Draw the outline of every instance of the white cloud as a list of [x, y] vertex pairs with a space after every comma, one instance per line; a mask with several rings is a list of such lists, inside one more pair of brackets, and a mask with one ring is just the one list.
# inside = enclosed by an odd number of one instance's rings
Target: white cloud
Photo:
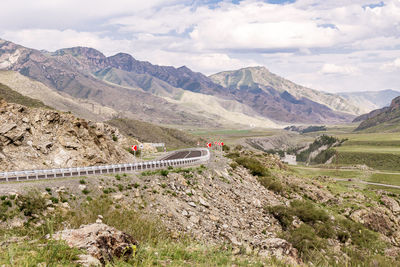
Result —
[[397, 58], [393, 61], [384, 63], [383, 65], [382, 63], [381, 69], [385, 71], [394, 71], [400, 69], [400, 58]]
[[[366, 5], [377, 4], [380, 0], [298, 0], [292, 4], [280, 5], [269, 4], [260, 0], [245, 0], [237, 4], [224, 0], [211, 9], [201, 1], [177, 0], [116, 0], [111, 2], [107, 0], [88, 1], [68, 0], [3, 0], [0, 12], [0, 37], [30, 47], [53, 51], [60, 48], [80, 45], [93, 47], [109, 55], [119, 52], [127, 52], [141, 60], [147, 60], [153, 63], [177, 66], [186, 65], [196, 71], [208, 73], [244, 67], [250, 65], [264, 65], [276, 73], [303, 84], [311, 84], [321, 89], [343, 91], [348, 87], [352, 90], [395, 88], [400, 82], [400, 78], [395, 71], [399, 69], [397, 60], [400, 56], [400, 0], [384, 0], [384, 5], [371, 7]], [[360, 83], [360, 76], [369, 82]]]
[[354, 74], [358, 72], [358, 68], [351, 66], [347, 65], [341, 66], [338, 65], [327, 63], [323, 65], [320, 71], [320, 73], [325, 74], [338, 74], [347, 75]]
[[108, 37], [99, 37], [100, 33], [92, 32], [79, 32], [72, 30], [64, 30], [64, 31], [44, 29], [36, 29], [32, 30], [8, 31], [3, 33], [2, 37], [7, 40], [11, 40], [16, 43], [29, 47], [50, 51], [54, 51], [61, 48], [79, 46], [83, 46], [95, 48], [108, 55], [114, 54], [118, 52], [130, 50], [131, 41], [123, 40], [114, 40]]

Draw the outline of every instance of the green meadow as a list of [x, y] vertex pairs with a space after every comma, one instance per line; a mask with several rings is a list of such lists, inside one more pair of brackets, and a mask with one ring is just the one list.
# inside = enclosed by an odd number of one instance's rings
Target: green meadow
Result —
[[392, 171], [400, 171], [400, 133], [344, 133], [335, 135], [335, 136], [342, 139], [348, 139], [341, 146], [336, 148], [338, 152], [338, 158], [336, 163], [340, 165], [366, 165], [374, 169]]

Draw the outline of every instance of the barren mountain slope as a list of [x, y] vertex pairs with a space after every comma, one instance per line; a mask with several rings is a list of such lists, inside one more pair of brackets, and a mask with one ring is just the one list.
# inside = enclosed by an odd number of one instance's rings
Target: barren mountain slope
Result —
[[[276, 93], [272, 94], [265, 91], [247, 90], [238, 91], [228, 87], [224, 84], [219, 84], [203, 74], [192, 71], [186, 67], [175, 68], [170, 66], [159, 66], [146, 62], [136, 60], [131, 55], [122, 53], [109, 57], [103, 55], [88, 48], [77, 47], [57, 51], [54, 56], [65, 62], [75, 62], [67, 57], [74, 57], [76, 61], [80, 61], [99, 78], [108, 82], [125, 86], [139, 88], [157, 95], [167, 96], [174, 99], [180, 98], [180, 93], [175, 88], [182, 88], [186, 92], [199, 93], [205, 95], [211, 95], [226, 100], [234, 101], [246, 106], [259, 116], [277, 121], [294, 122], [310, 122], [325, 123], [341, 122], [349, 120], [352, 116], [341, 112], [347, 112], [348, 105], [345, 100], [337, 96], [316, 91], [299, 86], [275, 75], [272, 78], [271, 87], [276, 86]], [[292, 101], [295, 97], [299, 97], [298, 101]], [[287, 88], [282, 92], [281, 87]], [[254, 116], [248, 113], [244, 115]]]
[[222, 86], [229, 88], [251, 87], [253, 87], [257, 85], [267, 87], [271, 87], [280, 93], [287, 91], [289, 93], [297, 99], [305, 98], [326, 106], [335, 111], [343, 112], [355, 115], [358, 115], [362, 113], [359, 107], [337, 95], [319, 91], [304, 87], [296, 84], [277, 75], [272, 73], [264, 67], [250, 67], [234, 71], [227, 71], [215, 74], [210, 76], [211, 79]]
[[230, 126], [246, 126], [253, 125], [258, 127], [271, 128], [279, 127], [278, 125], [267, 118], [261, 116], [251, 108], [237, 101], [230, 99], [226, 99], [216, 96], [198, 93], [174, 87], [166, 82], [147, 74], [139, 74], [118, 69], [109, 68], [94, 73], [97, 77], [107, 82], [120, 85], [129, 88], [146, 91], [158, 96], [162, 97], [171, 103], [179, 105], [182, 109], [189, 110], [193, 114], [204, 117], [209, 121], [214, 121], [221, 125]]
[[[249, 106], [263, 116], [279, 121], [295, 123], [337, 123], [349, 121], [353, 116], [352, 114], [336, 111], [341, 109], [347, 112], [346, 105], [341, 105], [342, 99], [339, 97], [327, 94], [302, 87], [273, 74], [263, 67], [253, 67], [242, 69], [237, 71], [223, 72], [210, 76], [214, 82], [227, 87], [232, 95], [242, 103]], [[316, 102], [316, 96], [321, 96]], [[322, 97], [326, 101], [321, 101]], [[335, 109], [330, 108], [335, 105]]]
[[11, 42], [0, 40], [0, 69], [18, 71], [23, 75], [44, 83], [47, 86], [70, 95], [76, 98], [87, 99], [95, 101], [101, 105], [122, 112], [128, 117], [145, 119], [148, 121], [158, 122], [163, 121], [164, 123], [177, 124], [187, 123], [193, 125], [204, 125], [205, 119], [192, 114], [188, 111], [161, 98], [145, 92], [108, 84], [92, 76], [85, 68], [86, 68], [79, 60], [68, 54], [61, 57], [51, 55], [33, 49], [29, 49], [15, 44]]
[[41, 101], [47, 105], [61, 111], [70, 111], [75, 115], [87, 119], [95, 120], [99, 121], [109, 119], [116, 115], [116, 111], [110, 108], [99, 105], [97, 102], [83, 99], [74, 98], [66, 94], [63, 94], [54, 90], [39, 82], [33, 80], [14, 71], [0, 71], [0, 82], [8, 86], [23, 95], [29, 96], [33, 98]]

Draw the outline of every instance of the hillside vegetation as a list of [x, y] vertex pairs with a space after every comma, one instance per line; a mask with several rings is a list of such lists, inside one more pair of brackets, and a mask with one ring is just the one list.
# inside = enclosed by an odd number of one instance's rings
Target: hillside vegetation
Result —
[[389, 170], [393, 171], [400, 170], [400, 136], [396, 133], [354, 133], [352, 134], [346, 134], [338, 135], [339, 138], [344, 138], [349, 139], [341, 145], [343, 146], [335, 148], [338, 152], [338, 159], [334, 162], [345, 166], [352, 165], [366, 165], [369, 167], [380, 170]]
[[115, 256], [106, 263], [115, 266], [351, 266], [399, 266], [400, 223], [396, 219], [400, 211], [398, 200], [399, 194], [379, 190], [348, 187], [326, 176], [305, 177], [283, 165], [276, 156], [246, 151], [239, 147], [230, 149], [229, 159], [217, 152], [210, 165], [183, 169], [176, 168], [160, 171], [114, 175], [98, 175], [76, 179], [40, 181], [32, 184], [37, 190], [31, 193], [16, 184], [9, 184], [7, 191], [0, 187], [0, 220], [0, 264], [21, 266], [41, 264], [63, 266], [76, 265], [81, 254], [90, 254], [90, 250], [69, 248], [65, 242], [50, 239], [64, 228], [78, 229], [82, 225], [95, 223], [101, 214], [101, 221], [132, 236], [138, 243], [133, 253], [126, 258]]
[[173, 149], [189, 147], [197, 146], [197, 142], [201, 140], [200, 138], [191, 135], [179, 130], [171, 128], [159, 126], [157, 125], [142, 121], [130, 119], [114, 119], [106, 122], [111, 125], [118, 128], [123, 134], [133, 137], [143, 142], [159, 143], [160, 142], [165, 143], [168, 149]]

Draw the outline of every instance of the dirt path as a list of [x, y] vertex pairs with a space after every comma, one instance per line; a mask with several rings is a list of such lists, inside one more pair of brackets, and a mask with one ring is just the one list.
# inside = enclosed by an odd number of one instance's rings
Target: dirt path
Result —
[[400, 186], [387, 184], [377, 183], [373, 182], [369, 182], [361, 180], [350, 179], [340, 178], [334, 178], [335, 181], [345, 181], [358, 183], [370, 185], [374, 185], [386, 187], [398, 189], [400, 189]]
[[[298, 166], [294, 167], [300, 169], [322, 170], [327, 171], [331, 170], [348, 171], [364, 171], [366, 170], [356, 169], [344, 169], [338, 168], [340, 169], [328, 168], [324, 168], [306, 167], [296, 167]], [[373, 173], [382, 174], [399, 175], [400, 175], [400, 172], [390, 172], [375, 170], [368, 170], [368, 172]]]

